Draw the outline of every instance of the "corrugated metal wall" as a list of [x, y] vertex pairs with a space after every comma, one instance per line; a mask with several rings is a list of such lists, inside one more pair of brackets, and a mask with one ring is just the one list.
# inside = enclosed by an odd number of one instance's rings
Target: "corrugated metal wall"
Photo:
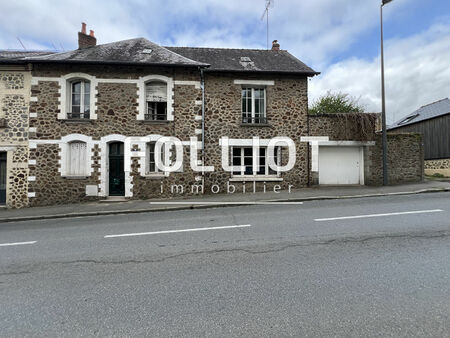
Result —
[[432, 119], [423, 121], [418, 123], [395, 129], [389, 130], [390, 133], [401, 132], [415, 132], [423, 134], [425, 160], [445, 158], [450, 158], [450, 114]]

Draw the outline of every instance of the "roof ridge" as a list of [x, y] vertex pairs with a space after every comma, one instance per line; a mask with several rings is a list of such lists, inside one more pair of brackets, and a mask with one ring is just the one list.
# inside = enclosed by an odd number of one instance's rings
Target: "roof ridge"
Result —
[[449, 100], [448, 96], [447, 98], [444, 98], [433, 102], [422, 106], [418, 109], [426, 107], [431, 105], [442, 101]]
[[[248, 48], [241, 48], [221, 47], [199, 47], [181, 46], [163, 46], [161, 47], [168, 48], [181, 48], [200, 49], [211, 49], [230, 50], [234, 50], [253, 51], [272, 51], [270, 52], [274, 51], [270, 49], [266, 49]], [[288, 51], [286, 50], [281, 50], [281, 49], [276, 52], [284, 51]]]

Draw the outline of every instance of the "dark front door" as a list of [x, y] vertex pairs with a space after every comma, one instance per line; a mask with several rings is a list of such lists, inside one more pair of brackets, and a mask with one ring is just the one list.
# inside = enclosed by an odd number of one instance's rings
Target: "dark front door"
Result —
[[124, 196], [125, 188], [124, 162], [124, 143], [120, 142], [109, 143], [109, 196]]
[[0, 204], [5, 204], [6, 202], [6, 178], [7, 172], [6, 168], [7, 162], [7, 153], [5, 152], [0, 152]]

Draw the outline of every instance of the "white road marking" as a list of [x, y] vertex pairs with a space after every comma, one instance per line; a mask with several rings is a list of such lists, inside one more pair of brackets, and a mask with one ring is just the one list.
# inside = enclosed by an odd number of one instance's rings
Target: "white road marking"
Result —
[[352, 216], [337, 217], [329, 218], [323, 218], [315, 219], [313, 220], [319, 222], [323, 221], [342, 220], [350, 219], [369, 218], [376, 217], [395, 216], [402, 215], [415, 214], [430, 213], [441, 212], [444, 210], [438, 209], [434, 209], [430, 210], [420, 210], [416, 211], [396, 212], [391, 213], [375, 214], [360, 215]]
[[300, 205], [304, 202], [293, 202], [285, 201], [287, 202], [265, 201], [240, 201], [242, 202], [234, 201], [226, 201], [222, 202], [218, 201], [156, 201], [152, 202], [149, 202], [149, 204], [158, 205], [271, 205], [269, 204], [278, 205]]
[[252, 225], [248, 224], [243, 224], [245, 225], [235, 225], [227, 226], [209, 227], [197, 228], [185, 229], [173, 230], [157, 231], [153, 232], [131, 233], [125, 234], [107, 235], [103, 237], [105, 238], [128, 237], [135, 236], [153, 235], [162, 234], [176, 233], [183, 232], [192, 232], [197, 231], [216, 230], [227, 229], [240, 228], [249, 227]]
[[23, 245], [27, 245], [34, 244], [38, 241], [29, 241], [27, 242], [20, 242], [10, 243], [6, 243], [0, 244], [0, 247], [12, 246]]

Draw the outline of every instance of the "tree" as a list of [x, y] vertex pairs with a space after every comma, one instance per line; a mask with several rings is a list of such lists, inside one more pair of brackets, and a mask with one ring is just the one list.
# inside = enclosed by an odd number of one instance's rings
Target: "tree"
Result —
[[348, 113], [360, 113], [364, 112], [364, 106], [358, 103], [358, 99], [352, 97], [348, 94], [342, 93], [341, 92], [335, 93], [328, 91], [326, 94], [322, 96], [313, 103], [309, 110], [309, 114], [325, 114]]

